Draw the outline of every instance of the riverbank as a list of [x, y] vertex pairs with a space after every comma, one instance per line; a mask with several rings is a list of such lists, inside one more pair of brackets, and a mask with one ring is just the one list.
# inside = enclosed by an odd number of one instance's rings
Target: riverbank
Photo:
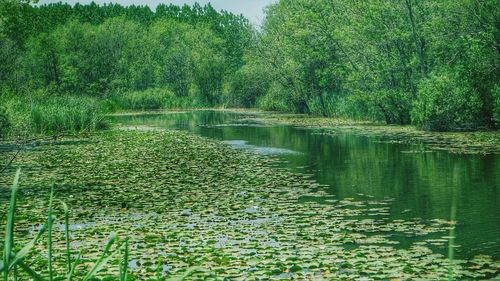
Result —
[[[51, 183], [57, 182], [56, 198], [65, 200], [71, 208], [72, 247], [84, 249], [86, 261], [95, 257], [111, 231], [130, 239], [131, 251], [129, 264], [133, 275], [140, 279], [152, 278], [159, 263], [163, 275], [173, 279], [188, 275], [190, 279], [222, 277], [234, 279], [285, 278], [312, 279], [357, 279], [363, 277], [370, 279], [446, 279], [451, 272], [454, 277], [470, 279], [490, 278], [498, 274], [500, 265], [485, 255], [468, 261], [455, 260], [451, 263], [446, 257], [433, 252], [430, 247], [432, 243], [447, 243], [451, 224], [441, 220], [425, 221], [418, 219], [389, 221], [385, 213], [390, 206], [391, 200], [339, 200], [323, 191], [321, 186], [306, 176], [277, 168], [273, 160], [234, 149], [220, 142], [177, 131], [159, 130], [114, 130], [94, 134], [87, 138], [69, 138], [54, 142], [41, 143], [23, 152], [17, 162], [24, 172], [21, 181], [22, 192], [17, 217], [17, 234], [27, 240], [31, 236], [33, 227], [46, 219], [44, 212]], [[402, 247], [395, 236], [420, 237], [421, 242]], [[64, 248], [63, 229], [56, 227], [57, 236], [56, 249]], [[327, 205], [308, 200], [299, 200], [305, 197], [329, 197]], [[41, 254], [33, 254], [31, 258], [42, 270], [45, 265]], [[12, 178], [8, 176], [0, 179], [2, 186], [8, 186]], [[102, 272], [101, 277], [116, 274], [115, 268]], [[64, 259], [59, 255], [54, 262], [63, 269]], [[45, 253], [44, 245], [38, 245], [39, 253]], [[6, 197], [2, 196], [2, 204], [6, 204]], [[117, 258], [109, 263], [117, 264]], [[369, 216], [374, 219], [360, 219]]]

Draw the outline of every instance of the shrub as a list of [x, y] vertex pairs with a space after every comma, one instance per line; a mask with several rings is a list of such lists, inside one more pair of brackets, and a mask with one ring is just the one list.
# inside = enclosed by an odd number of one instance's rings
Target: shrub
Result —
[[493, 101], [493, 120], [497, 126], [500, 126], [500, 84], [496, 85], [495, 85], [491, 93], [492, 93]]
[[4, 108], [0, 107], [0, 138], [6, 136], [11, 126], [11, 124], [6, 111]]
[[101, 106], [107, 111], [128, 110], [152, 110], [197, 107], [203, 107], [203, 103], [199, 100], [190, 96], [177, 96], [169, 90], [155, 88], [157, 89], [148, 89], [143, 91], [139, 91], [120, 93], [115, 94], [108, 99], [101, 102]]
[[225, 99], [228, 105], [234, 107], [255, 107], [259, 97], [264, 96], [269, 87], [269, 79], [267, 73], [251, 65], [244, 66], [233, 75], [230, 80], [231, 80], [228, 93]]
[[412, 111], [412, 119], [415, 124], [421, 128], [434, 131], [464, 130], [473, 128], [477, 123], [482, 103], [479, 94], [470, 84], [466, 79], [462, 79], [457, 75], [453, 75], [447, 72], [434, 74], [420, 83], [418, 90], [418, 96]]
[[170, 97], [174, 96], [171, 92], [163, 90], [153, 89], [148, 89], [150, 90], [130, 92], [119, 94], [114, 97], [118, 104], [120, 108], [124, 109], [139, 110], [155, 110], [163, 108], [164, 102]]
[[281, 86], [277, 84], [273, 84], [269, 89], [265, 95], [260, 98], [257, 102], [257, 106], [259, 109], [271, 111], [278, 111], [285, 112], [294, 111], [293, 107], [290, 100], [287, 95], [285, 91]]
[[326, 116], [331, 117], [335, 115], [335, 103], [336, 99], [334, 94], [323, 93], [321, 96], [317, 95], [315, 95], [308, 100], [308, 105], [311, 114], [321, 116], [328, 117]]

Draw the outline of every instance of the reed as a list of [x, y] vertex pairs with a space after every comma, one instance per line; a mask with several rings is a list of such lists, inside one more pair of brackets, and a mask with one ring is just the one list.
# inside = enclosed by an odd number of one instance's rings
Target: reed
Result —
[[[21, 172], [18, 168], [12, 186], [6, 226], [5, 241], [3, 257], [3, 261], [0, 261], [0, 273], [2, 273], [4, 281], [8, 281], [11, 276], [16, 280], [21, 272], [29, 276], [32, 280], [39, 281], [66, 280], [71, 281], [77, 273], [77, 267], [81, 263], [82, 249], [73, 263], [71, 260], [70, 238], [69, 223], [69, 207], [63, 202], [66, 250], [67, 268], [66, 274], [58, 274], [53, 267], [53, 224], [56, 220], [54, 214], [54, 202], [55, 184], [51, 188], [47, 216], [47, 220], [32, 240], [24, 245], [16, 254], [14, 251], [14, 222], [16, 205], [19, 187], [19, 179]], [[45, 232], [47, 232], [47, 239], [46, 243], [48, 252], [47, 259], [47, 279], [38, 273], [29, 265], [25, 263], [24, 258], [29, 254]], [[120, 249], [112, 249], [118, 238], [116, 234], [111, 234], [110, 238], [104, 250], [101, 255], [90, 269], [86, 272], [82, 272], [77, 274], [84, 276], [82, 281], [88, 281], [94, 278], [108, 263]], [[129, 252], [127, 239], [124, 246], [123, 255], [123, 261], [120, 265], [120, 281], [126, 281], [128, 269], [128, 258]]]
[[120, 269], [120, 281], [127, 281], [128, 267], [129, 245], [128, 239], [125, 240], [125, 245], [124, 250], [122, 263]]
[[41, 134], [45, 134], [65, 132], [71, 132], [94, 131], [106, 128], [107, 124], [100, 112], [99, 104], [94, 99], [78, 97], [67, 97], [63, 98], [57, 97], [40, 99], [33, 102], [30, 109], [29, 119], [33, 132]]

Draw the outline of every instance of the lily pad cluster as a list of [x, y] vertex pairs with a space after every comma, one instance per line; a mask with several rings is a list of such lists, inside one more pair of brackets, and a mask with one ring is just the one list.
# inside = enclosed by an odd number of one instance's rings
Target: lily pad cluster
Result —
[[[22, 192], [18, 207], [16, 236], [29, 240], [44, 221], [48, 195], [51, 183], [56, 182], [56, 196], [69, 204], [71, 211], [71, 246], [75, 252], [84, 248], [84, 267], [89, 266], [107, 241], [109, 233], [116, 232], [122, 239], [129, 238], [131, 279], [146, 280], [157, 276], [158, 270], [166, 279], [247, 280], [291, 279], [304, 280], [389, 280], [476, 279], [496, 278], [500, 271], [500, 264], [488, 256], [480, 256], [472, 260], [453, 260], [434, 252], [430, 246], [432, 242], [448, 243], [447, 233], [454, 223], [437, 220], [389, 220], [390, 201], [342, 199], [332, 198], [323, 202], [303, 199], [329, 196], [323, 187], [306, 176], [278, 168], [272, 159], [238, 150], [220, 142], [177, 131], [129, 130], [116, 130], [95, 134], [84, 140], [67, 138], [62, 141], [44, 143], [19, 155], [19, 162], [25, 172], [21, 181]], [[61, 250], [65, 247], [63, 225], [55, 226], [55, 249], [55, 266], [63, 270], [65, 261]], [[44, 244], [39, 244], [29, 259], [40, 268], [46, 267]], [[117, 275], [118, 266], [109, 266], [99, 274], [104, 281]], [[420, 238], [420, 242], [403, 245], [396, 237]], [[0, 178], [2, 188], [9, 186], [11, 178]], [[5, 198], [0, 197], [1, 205], [7, 205]], [[5, 216], [4, 206], [0, 212], [1, 217]], [[112, 265], [120, 262], [117, 256]]]

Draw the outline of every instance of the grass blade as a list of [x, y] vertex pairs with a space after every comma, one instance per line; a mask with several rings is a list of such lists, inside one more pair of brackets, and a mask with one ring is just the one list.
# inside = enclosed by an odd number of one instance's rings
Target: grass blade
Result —
[[71, 261], [70, 242], [69, 222], [69, 211], [68, 207], [66, 203], [62, 202], [64, 211], [65, 227], [65, 231], [66, 249], [67, 269], [67, 273], [69, 274], [71, 270]]
[[123, 261], [121, 262], [123, 262], [120, 269], [120, 281], [125, 281], [127, 280], [128, 268], [128, 264], [129, 248], [128, 239], [125, 240], [125, 245]]
[[82, 252], [80, 251], [74, 263], [73, 264], [71, 269], [67, 276], [67, 281], [72, 281], [73, 276], [75, 272], [76, 268], [79, 264], [81, 259], [81, 256]]
[[47, 221], [48, 225], [47, 229], [48, 235], [47, 241], [48, 251], [48, 271], [49, 281], [53, 281], [52, 262], [52, 233], [52, 229], [54, 218], [52, 214], [53, 214], [53, 203], [54, 187], [54, 183], [51, 187], [50, 194], [49, 202], [48, 219]]
[[3, 267], [4, 275], [4, 281], [8, 281], [9, 270], [11, 255], [12, 250], [14, 241], [14, 216], [16, 204], [19, 180], [21, 169], [18, 169], [16, 173], [12, 187], [11, 193], [11, 197], [9, 206], [5, 236], [4, 255], [4, 263]]
[[117, 237], [116, 234], [112, 234], [108, 243], [102, 255], [101, 256], [92, 268], [83, 279], [83, 281], [86, 281], [94, 277], [97, 273], [99, 271], [104, 267], [112, 256], [113, 255], [109, 255], [110, 250], [112, 246], [116, 240]]
[[37, 281], [46, 281], [46, 280], [33, 270], [27, 266], [27, 265], [22, 262], [21, 261], [18, 265], [20, 268], [32, 278], [32, 280]]
[[22, 248], [19, 252], [15, 254], [9, 266], [9, 270], [12, 270], [14, 266], [15, 266], [22, 261], [24, 257], [28, 254], [40, 238], [47, 228], [47, 224], [45, 224], [39, 231], [36, 237], [34, 238]]
[[162, 271], [163, 261], [161, 257], [158, 260], [158, 264], [156, 269], [156, 273], [157, 281], [161, 281], [165, 279], [163, 278], [162, 277]]

